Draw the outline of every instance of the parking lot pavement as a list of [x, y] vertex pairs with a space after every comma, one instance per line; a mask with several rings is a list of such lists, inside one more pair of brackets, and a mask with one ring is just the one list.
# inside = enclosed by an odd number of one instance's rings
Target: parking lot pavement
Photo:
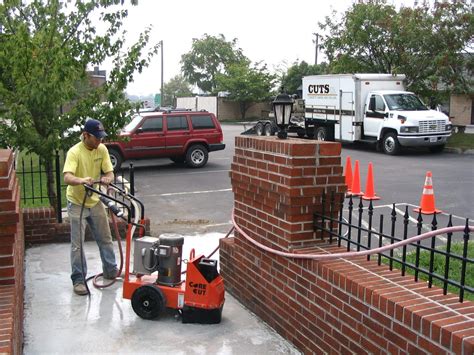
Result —
[[[182, 324], [175, 312], [170, 311], [154, 321], [140, 319], [133, 311], [130, 301], [122, 298], [122, 282], [118, 282], [109, 288], [101, 290], [91, 287], [92, 294], [90, 298], [73, 294], [70, 280], [69, 251], [69, 243], [40, 245], [26, 249], [25, 281], [24, 354], [147, 354], [300, 354], [297, 350], [233, 298], [230, 294], [226, 294], [222, 322], [216, 325]], [[206, 255], [215, 248], [223, 234], [214, 233], [205, 235], [186, 236], [183, 248], [183, 258], [187, 257], [191, 247], [195, 248], [197, 253]], [[85, 249], [90, 273], [97, 273], [101, 271], [99, 254], [95, 242], [86, 242]]]

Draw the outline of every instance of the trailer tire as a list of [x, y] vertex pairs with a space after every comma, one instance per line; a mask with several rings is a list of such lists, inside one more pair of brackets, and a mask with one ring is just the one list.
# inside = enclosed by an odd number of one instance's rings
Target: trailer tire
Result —
[[108, 148], [110, 158], [114, 172], [118, 171], [120, 168], [123, 161], [123, 159], [120, 153], [117, 149], [112, 148]]
[[321, 141], [333, 141], [334, 139], [330, 131], [330, 128], [326, 126], [320, 126], [315, 129], [315, 139]]
[[267, 136], [273, 136], [275, 132], [274, 131], [272, 126], [271, 123], [267, 123], [266, 125], [265, 123], [264, 130], [264, 135]]
[[385, 154], [392, 155], [396, 155], [400, 153], [401, 147], [397, 137], [397, 134], [394, 132], [389, 132], [384, 135], [384, 136], [382, 140], [382, 148]]
[[165, 297], [160, 289], [151, 285], [145, 285], [141, 286], [135, 290], [131, 298], [132, 307], [136, 314], [141, 318], [149, 320], [157, 318], [164, 310], [166, 303]]
[[263, 134], [264, 128], [262, 123], [260, 122], [258, 122], [255, 126], [255, 131], [257, 135], [258, 136], [262, 136]]

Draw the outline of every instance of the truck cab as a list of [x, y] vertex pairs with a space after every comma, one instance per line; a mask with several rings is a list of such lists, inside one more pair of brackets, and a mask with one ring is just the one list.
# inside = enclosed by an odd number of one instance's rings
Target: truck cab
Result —
[[388, 154], [397, 154], [400, 150], [402, 146], [427, 146], [433, 152], [437, 152], [442, 151], [447, 140], [451, 134], [452, 125], [447, 116], [439, 111], [431, 110], [425, 106], [423, 102], [412, 92], [391, 90], [382, 90], [368, 93], [364, 107], [363, 128], [362, 134], [365, 139], [376, 139], [381, 149]]

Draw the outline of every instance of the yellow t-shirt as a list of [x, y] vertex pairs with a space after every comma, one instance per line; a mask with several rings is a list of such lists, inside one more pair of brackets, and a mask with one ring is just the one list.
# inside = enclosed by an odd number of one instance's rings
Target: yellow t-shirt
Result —
[[[106, 147], [104, 144], [100, 144], [97, 149], [89, 150], [82, 141], [71, 147], [67, 154], [66, 160], [63, 169], [63, 173], [69, 172], [80, 178], [87, 177], [91, 177], [96, 180], [100, 179], [102, 173], [107, 173], [113, 171], [113, 167]], [[66, 193], [68, 201], [78, 205], [82, 205], [85, 193], [85, 189], [83, 185], [71, 186], [70, 184], [67, 188]], [[86, 199], [85, 206], [87, 208], [91, 208], [95, 206], [99, 200], [99, 196], [95, 193]]]

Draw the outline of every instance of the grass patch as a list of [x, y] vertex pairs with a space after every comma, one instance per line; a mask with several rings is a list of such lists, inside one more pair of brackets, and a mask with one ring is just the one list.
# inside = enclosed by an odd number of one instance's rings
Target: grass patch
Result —
[[[448, 278], [456, 282], [460, 282], [462, 264], [460, 260], [450, 258]], [[444, 276], [445, 268], [445, 256], [435, 253], [434, 262], [434, 273], [441, 276]], [[466, 268], [466, 273], [465, 286], [474, 287], [474, 264], [467, 263]], [[430, 252], [424, 250], [420, 252], [419, 267], [428, 271], [429, 269]], [[463, 249], [463, 243], [453, 243], [451, 246], [451, 253], [462, 257]], [[416, 255], [415, 250], [407, 255], [406, 262], [415, 265]], [[468, 258], [473, 259], [474, 257], [474, 243], [468, 243]], [[448, 286], [448, 291], [459, 296], [459, 288], [449, 285]], [[474, 294], [467, 291], [464, 294], [464, 299], [466, 299], [474, 301]], [[418, 275], [420, 280], [428, 280], [428, 276], [420, 271]], [[433, 278], [433, 284], [442, 288], [444, 286], [442, 282]], [[401, 270], [401, 263], [394, 261], [393, 264], [394, 268]], [[414, 275], [415, 271], [407, 266], [406, 273], [409, 274]], [[389, 259], [382, 257], [382, 261], [385, 265], [389, 263]], [[445, 247], [438, 249], [441, 250], [446, 251]]]
[[[38, 156], [33, 153], [20, 152], [16, 161], [16, 171], [20, 186], [21, 206], [22, 208], [33, 207], [45, 207], [50, 206], [47, 190], [47, 180], [46, 173], [43, 166], [41, 166]], [[66, 207], [66, 200], [65, 196], [66, 186], [61, 186], [62, 202], [62, 207]], [[63, 184], [62, 179], [62, 172], [60, 175], [60, 183]], [[60, 155], [60, 162], [63, 161], [61, 153]], [[60, 169], [62, 169], [62, 164], [60, 164]]]
[[458, 133], [453, 133], [447, 142], [447, 147], [465, 149], [474, 149], [474, 134]]

